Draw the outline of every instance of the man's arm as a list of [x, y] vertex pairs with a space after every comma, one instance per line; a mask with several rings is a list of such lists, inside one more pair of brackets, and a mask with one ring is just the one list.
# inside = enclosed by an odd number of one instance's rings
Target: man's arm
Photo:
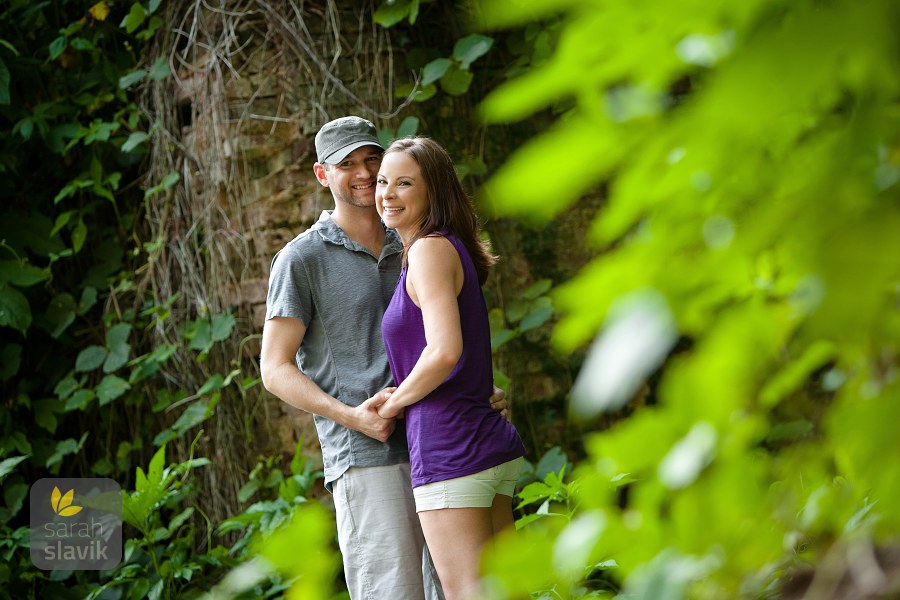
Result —
[[384, 419], [377, 414], [377, 408], [386, 401], [385, 389], [356, 408], [348, 406], [326, 393], [296, 367], [295, 357], [306, 333], [306, 326], [299, 318], [275, 317], [266, 321], [263, 332], [260, 364], [263, 383], [267, 390], [287, 403], [302, 410], [321, 416], [380, 441], [386, 441], [395, 428], [394, 419]]

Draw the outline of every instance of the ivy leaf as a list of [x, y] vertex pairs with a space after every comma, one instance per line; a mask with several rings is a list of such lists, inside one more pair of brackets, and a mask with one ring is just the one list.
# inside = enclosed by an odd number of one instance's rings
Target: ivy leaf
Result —
[[399, 22], [410, 13], [410, 8], [408, 3], [404, 2], [385, 2], [377, 9], [373, 15], [373, 20], [383, 27], [388, 28]]
[[19, 464], [30, 457], [27, 455], [23, 456], [17, 456], [8, 458], [0, 461], [0, 481], [12, 472], [18, 464]]
[[79, 252], [83, 246], [87, 237], [87, 228], [82, 218], [79, 219], [71, 233], [72, 244], [74, 252]]
[[95, 287], [88, 286], [83, 291], [77, 307], [77, 311], [78, 315], [83, 315], [96, 304], [98, 292]]
[[90, 432], [85, 432], [77, 443], [73, 438], [71, 438], [58, 442], [54, 453], [46, 462], [45, 466], [49, 468], [54, 465], [61, 462], [62, 458], [67, 455], [74, 454], [80, 451], [89, 433]]
[[145, 132], [140, 131], [131, 133], [126, 141], [122, 145], [121, 150], [124, 152], [130, 152], [136, 148], [140, 144], [147, 140], [150, 136]]
[[103, 367], [104, 373], [110, 373], [118, 369], [128, 361], [130, 353], [130, 346], [127, 341], [132, 328], [131, 324], [127, 323], [119, 323], [109, 329], [106, 336], [106, 340], [108, 351]]
[[213, 342], [222, 341], [228, 338], [232, 331], [235, 325], [235, 319], [233, 315], [229, 313], [224, 313], [222, 314], [218, 314], [213, 317], [211, 331], [211, 338]]
[[9, 283], [18, 287], [27, 287], [46, 280], [50, 277], [49, 269], [42, 269], [23, 261], [15, 260], [0, 260], [0, 284]]
[[91, 345], [81, 351], [76, 359], [76, 363], [75, 368], [76, 372], [84, 372], [93, 370], [100, 366], [104, 361], [108, 353], [107, 349], [98, 345]]
[[470, 71], [462, 69], [452, 64], [447, 72], [440, 79], [441, 88], [447, 93], [453, 96], [459, 96], [464, 94], [468, 91], [474, 76]]
[[119, 78], [119, 88], [124, 90], [129, 88], [147, 76], [147, 71], [143, 69], [137, 69]]
[[413, 100], [417, 102], [423, 102], [429, 99], [435, 95], [437, 89], [434, 84], [429, 84], [415, 89], [413, 83], [408, 83], [398, 87], [395, 92], [395, 97], [400, 98], [406, 98], [412, 94], [414, 94]]
[[400, 138], [414, 136], [418, 129], [419, 123], [419, 119], [413, 116], [408, 116], [402, 121], [397, 130], [397, 137]]
[[74, 320], [76, 315], [75, 310], [76, 305], [73, 297], [69, 293], [64, 293], [56, 296], [51, 300], [44, 316], [51, 338], [58, 339]]
[[552, 317], [554, 311], [550, 299], [546, 297], [542, 297], [535, 301], [532, 309], [522, 319], [519, 325], [520, 333], [538, 327], [543, 324]]
[[138, 3], [134, 3], [129, 12], [123, 19], [119, 26], [125, 28], [128, 33], [132, 33], [142, 24], [146, 17], [146, 10]]
[[487, 53], [492, 46], [494, 42], [493, 38], [478, 34], [471, 34], [457, 41], [454, 47], [453, 55], [460, 63], [461, 69], [468, 70], [472, 62]]
[[168, 62], [165, 56], [163, 56], [156, 60], [149, 71], [149, 76], [154, 80], [162, 80], [169, 76], [171, 72]]
[[425, 65], [420, 85], [426, 86], [442, 78], [451, 66], [451, 61], [446, 58], [438, 58]]
[[158, 193], [175, 185], [180, 179], [180, 174], [176, 171], [172, 171], [167, 174], [161, 183], [146, 190], [144, 197], [148, 198]]
[[5, 287], [0, 290], [0, 326], [9, 326], [19, 331], [24, 335], [31, 324], [32, 317], [29, 303], [25, 296], [17, 290], [9, 287]]
[[123, 379], [115, 375], [106, 375], [97, 387], [96, 392], [100, 405], [104, 405], [124, 394], [131, 386]]
[[67, 40], [64, 36], [60, 36], [55, 39], [49, 46], [49, 59], [54, 60], [60, 56], [65, 50], [67, 46]]

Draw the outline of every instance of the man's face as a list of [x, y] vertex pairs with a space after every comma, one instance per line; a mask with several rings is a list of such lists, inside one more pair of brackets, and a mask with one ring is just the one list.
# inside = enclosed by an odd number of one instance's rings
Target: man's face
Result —
[[358, 207], [372, 207], [375, 203], [375, 188], [376, 176], [381, 163], [383, 150], [376, 146], [364, 146], [353, 151], [338, 164], [325, 166], [321, 169], [316, 169], [316, 173], [320, 182], [331, 190], [336, 202], [343, 202]]

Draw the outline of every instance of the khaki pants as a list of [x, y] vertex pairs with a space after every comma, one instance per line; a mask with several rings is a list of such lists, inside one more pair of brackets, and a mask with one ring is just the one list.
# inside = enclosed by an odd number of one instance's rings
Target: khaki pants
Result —
[[378, 467], [357, 467], [349, 469], [333, 484], [339, 543], [343, 558], [345, 578], [352, 600], [383, 600], [387, 599], [408, 600], [443, 600], [437, 577], [427, 552], [412, 493], [409, 463]]

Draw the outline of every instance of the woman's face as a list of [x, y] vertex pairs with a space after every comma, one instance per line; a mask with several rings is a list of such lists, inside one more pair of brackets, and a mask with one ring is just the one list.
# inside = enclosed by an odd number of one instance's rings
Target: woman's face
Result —
[[383, 157], [376, 181], [376, 209], [387, 227], [395, 228], [405, 242], [410, 239], [424, 220], [428, 205], [428, 195], [426, 183], [418, 164], [411, 156], [401, 151], [388, 153]]

